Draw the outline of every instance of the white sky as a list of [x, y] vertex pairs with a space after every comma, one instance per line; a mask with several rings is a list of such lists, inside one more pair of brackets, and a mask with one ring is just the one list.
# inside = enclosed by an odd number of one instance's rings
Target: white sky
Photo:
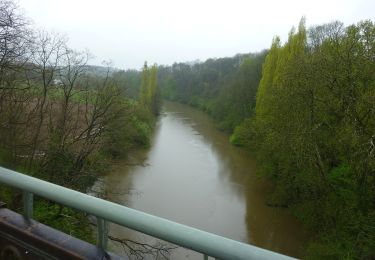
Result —
[[238, 53], [245, 53], [258, 51], [270, 47], [272, 39], [275, 35], [279, 35], [284, 41], [292, 26], [297, 26], [301, 17], [305, 16], [307, 20], [307, 26], [339, 20], [348, 25], [364, 19], [375, 21], [375, 0], [369, 0], [281, 0], [277, 1], [267, 0], [229, 0], [225, 1], [201, 0], [97, 0], [18, 0], [25, 13], [37, 26], [67, 35], [71, 47], [77, 49], [89, 49], [95, 57], [90, 63], [100, 65], [102, 60], [111, 60], [114, 66], [120, 68], [133, 68], [140, 69], [146, 59], [149, 63], [168, 64], [199, 59], [203, 61], [209, 58], [232, 56]]

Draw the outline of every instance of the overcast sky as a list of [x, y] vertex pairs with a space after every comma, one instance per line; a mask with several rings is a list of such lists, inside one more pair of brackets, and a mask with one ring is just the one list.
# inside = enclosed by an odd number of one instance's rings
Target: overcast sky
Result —
[[19, 4], [26, 15], [34, 22], [35, 26], [40, 27], [67, 35], [71, 47], [77, 49], [89, 49], [95, 57], [90, 63], [100, 65], [102, 60], [111, 60], [114, 66], [120, 68], [133, 68], [140, 69], [145, 60], [149, 62], [168, 65], [177, 62], [191, 61], [198, 59], [203, 61], [209, 58], [232, 56], [238, 53], [256, 52], [270, 47], [273, 36], [279, 35], [284, 41], [292, 26], [297, 26], [301, 17], [305, 16], [307, 20], [307, 26], [339, 20], [348, 25], [364, 19], [370, 19], [375, 21], [375, 0], [312, 0], [308, 1], [300, 0], [259, 0], [255, 1], [247, 0], [229, 0], [225, 1], [197, 0], [149, 0], [26, 0], [19, 0]]

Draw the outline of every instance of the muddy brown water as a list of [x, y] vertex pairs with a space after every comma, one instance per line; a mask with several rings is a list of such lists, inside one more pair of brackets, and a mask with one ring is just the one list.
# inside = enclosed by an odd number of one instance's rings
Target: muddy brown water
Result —
[[[236, 240], [295, 257], [302, 257], [308, 236], [300, 224], [292, 215], [288, 209], [268, 207], [265, 202], [272, 190], [272, 184], [256, 176], [256, 164], [252, 155], [243, 149], [230, 145], [227, 134], [218, 131], [212, 119], [204, 113], [188, 106], [170, 102], [165, 102], [163, 112], [158, 122], [150, 149], [132, 152], [131, 157], [125, 162], [121, 162], [100, 182], [107, 199], [148, 213]], [[117, 237], [131, 239], [152, 244], [158, 241], [154, 239], [112, 224], [110, 234]], [[173, 251], [171, 259], [204, 259], [198, 254], [181, 248]], [[110, 243], [110, 249], [121, 254], [124, 248], [116, 243]]]

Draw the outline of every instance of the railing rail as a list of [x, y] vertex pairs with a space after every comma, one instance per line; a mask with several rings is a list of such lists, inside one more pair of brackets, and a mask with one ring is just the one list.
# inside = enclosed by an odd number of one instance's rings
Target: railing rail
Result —
[[[7, 169], [0, 167], [0, 182], [20, 189], [24, 191], [25, 215], [29, 217], [32, 215], [32, 206], [26, 204], [32, 203], [32, 194], [34, 194], [93, 215], [98, 218], [98, 227], [103, 226], [101, 232], [106, 229], [106, 221], [112, 222], [120, 225], [140, 232], [204, 254], [205, 258], [209, 256], [221, 259], [293, 259], [293, 258], [243, 243], [229, 239], [184, 225], [142, 212], [114, 203], [82, 193], [29, 176]], [[100, 246], [105, 247], [106, 236], [103, 234], [99, 234]]]

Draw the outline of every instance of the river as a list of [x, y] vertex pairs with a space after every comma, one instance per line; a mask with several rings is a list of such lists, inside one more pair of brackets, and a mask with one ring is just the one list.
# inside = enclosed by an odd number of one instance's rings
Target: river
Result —
[[[101, 182], [107, 199], [148, 213], [236, 240], [251, 244], [295, 257], [302, 257], [308, 236], [303, 230], [301, 225], [291, 214], [287, 209], [268, 207], [265, 202], [272, 190], [272, 185], [256, 175], [256, 164], [251, 154], [243, 149], [230, 145], [226, 134], [217, 130], [212, 119], [204, 113], [188, 106], [170, 102], [165, 102], [163, 112], [157, 124], [153, 140], [150, 149], [135, 151], [127, 161], [118, 164]], [[151, 238], [112, 224], [110, 234], [117, 237], [136, 239], [143, 242], [154, 243], [155, 241]], [[172, 255], [171, 259], [202, 259], [193, 252], [179, 248]], [[120, 253], [123, 248], [111, 242], [110, 249]]]

